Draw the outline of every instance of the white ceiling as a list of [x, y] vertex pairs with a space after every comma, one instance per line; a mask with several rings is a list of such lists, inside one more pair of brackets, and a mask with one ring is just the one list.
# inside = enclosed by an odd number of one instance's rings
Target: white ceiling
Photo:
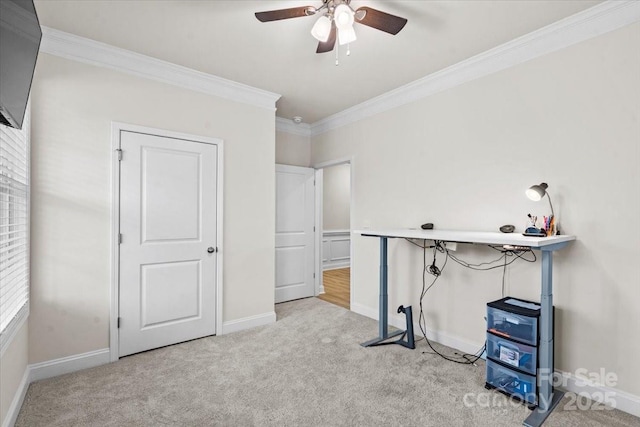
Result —
[[409, 19], [406, 26], [396, 37], [362, 25], [356, 25], [358, 40], [351, 45], [351, 55], [347, 57], [345, 47], [340, 47], [340, 65], [335, 67], [335, 53], [315, 54], [316, 42], [309, 32], [317, 18], [307, 17], [263, 23], [254, 18], [253, 12], [308, 5], [321, 6], [321, 0], [290, 1], [216, 1], [184, 1], [154, 0], [132, 1], [98, 0], [35, 0], [41, 25], [43, 25], [283, 95], [277, 104], [279, 117], [302, 116], [305, 122], [312, 123], [559, 20], [600, 3], [595, 0], [532, 0], [400, 1], [352, 0], [353, 9], [365, 5]]

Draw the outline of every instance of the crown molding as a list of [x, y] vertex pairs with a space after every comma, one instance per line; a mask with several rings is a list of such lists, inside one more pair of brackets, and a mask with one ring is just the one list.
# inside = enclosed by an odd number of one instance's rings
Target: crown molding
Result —
[[276, 130], [282, 132], [302, 136], [309, 138], [311, 137], [311, 125], [307, 123], [303, 123], [295, 124], [292, 120], [279, 117], [276, 117]]
[[64, 58], [92, 65], [111, 69], [133, 75], [242, 103], [258, 107], [275, 110], [275, 104], [281, 95], [232, 81], [127, 50], [51, 28], [42, 26], [43, 35], [40, 51]]
[[609, 0], [480, 54], [364, 102], [311, 124], [311, 137], [315, 136], [412, 102], [485, 76], [517, 65], [533, 59], [640, 21], [640, 2], [636, 0]]

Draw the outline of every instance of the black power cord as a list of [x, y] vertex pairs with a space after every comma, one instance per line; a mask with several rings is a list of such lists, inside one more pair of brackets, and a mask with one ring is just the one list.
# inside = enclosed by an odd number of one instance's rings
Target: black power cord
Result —
[[[419, 318], [419, 326], [424, 339], [433, 352], [444, 359], [459, 364], [474, 364], [480, 358], [484, 351], [486, 344], [477, 352], [473, 355], [469, 354], [463, 354], [459, 356], [454, 356], [464, 360], [459, 360], [443, 354], [434, 348], [427, 336], [426, 331], [426, 319], [424, 314], [423, 301], [426, 294], [434, 285], [444, 270], [446, 266], [449, 257], [447, 255], [441, 269], [436, 266], [436, 258], [438, 252], [444, 253], [448, 255], [445, 244], [439, 241], [435, 241], [433, 248], [433, 260], [431, 265], [427, 266], [426, 246], [423, 246], [423, 284], [419, 304], [420, 309]], [[426, 287], [426, 276], [427, 272], [433, 275], [434, 277], [430, 285]], [[431, 352], [421, 352], [428, 355]]]
[[[498, 268], [503, 268], [502, 287], [502, 295], [504, 298], [505, 288], [505, 281], [507, 266], [519, 259], [529, 262], [536, 262], [537, 258], [531, 249], [527, 250], [506, 250], [492, 246], [491, 247], [501, 252], [501, 256], [494, 260], [477, 264], [471, 264], [450, 253], [446, 247], [446, 243], [439, 241], [435, 241], [433, 246], [420, 245], [408, 239], [405, 240], [423, 249], [423, 269], [422, 288], [419, 303], [420, 310], [419, 317], [419, 326], [425, 340], [433, 352], [423, 352], [423, 354], [436, 354], [448, 361], [461, 364], [473, 364], [480, 359], [486, 348], [486, 342], [475, 354], [468, 354], [466, 353], [456, 356], [458, 359], [442, 354], [435, 349], [427, 337], [426, 330], [426, 319], [424, 314], [423, 301], [426, 294], [435, 284], [437, 280], [441, 275], [445, 268], [449, 258], [453, 260], [464, 267], [475, 270], [486, 271]], [[436, 264], [437, 252], [445, 253], [445, 261], [440, 269]], [[433, 248], [433, 260], [431, 264], [427, 266], [427, 256], [426, 249]], [[426, 274], [428, 273], [434, 276], [432, 281], [427, 287]], [[529, 259], [523, 256], [522, 252], [533, 254], [533, 259]], [[502, 264], [494, 265], [501, 260]], [[507, 259], [513, 256], [511, 260]]]

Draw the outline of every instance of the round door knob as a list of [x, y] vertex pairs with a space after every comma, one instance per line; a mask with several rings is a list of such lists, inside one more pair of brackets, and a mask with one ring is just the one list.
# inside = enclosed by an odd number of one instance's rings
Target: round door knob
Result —
[[209, 247], [207, 250], [208, 253], [213, 253], [215, 252], [215, 248], [213, 247]]

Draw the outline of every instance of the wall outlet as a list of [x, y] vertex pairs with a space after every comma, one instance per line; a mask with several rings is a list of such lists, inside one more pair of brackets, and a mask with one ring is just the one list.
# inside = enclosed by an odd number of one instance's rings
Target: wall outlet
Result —
[[446, 246], [447, 250], [454, 251], [458, 250], [457, 249], [457, 243], [455, 242], [446, 242]]

